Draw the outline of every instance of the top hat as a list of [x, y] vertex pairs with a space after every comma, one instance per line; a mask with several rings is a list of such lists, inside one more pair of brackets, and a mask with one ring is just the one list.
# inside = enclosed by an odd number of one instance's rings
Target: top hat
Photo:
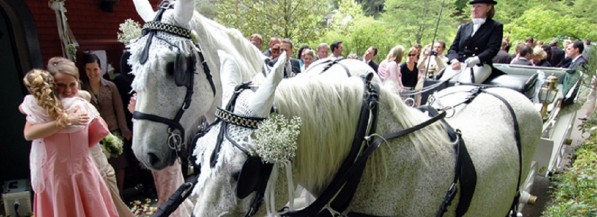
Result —
[[483, 3], [489, 4], [493, 4], [494, 5], [498, 3], [494, 0], [472, 0], [468, 3], [470, 4]]

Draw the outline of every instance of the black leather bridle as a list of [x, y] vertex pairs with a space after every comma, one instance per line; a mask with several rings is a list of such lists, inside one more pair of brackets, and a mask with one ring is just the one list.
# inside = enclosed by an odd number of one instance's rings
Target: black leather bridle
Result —
[[[204, 73], [210, 84], [212, 91], [215, 97], [216, 90], [209, 68], [201, 50], [197, 48], [198, 52], [191, 54], [190, 57], [185, 57], [182, 53], [177, 53], [173, 68], [176, 85], [186, 87], [186, 93], [182, 104], [175, 115], [172, 119], [152, 114], [145, 113], [135, 110], [133, 113], [133, 118], [139, 120], [146, 120], [161, 123], [168, 126], [168, 147], [177, 153], [180, 157], [182, 148], [185, 144], [185, 129], [180, 123], [183, 114], [190, 105], [194, 91], [194, 78], [196, 55], [198, 56], [199, 60], [202, 64]], [[150, 46], [154, 37], [167, 43], [173, 47], [177, 48], [177, 52], [182, 52], [181, 48], [167, 40], [158, 36], [157, 33], [161, 32], [185, 38], [192, 41], [191, 30], [182, 27], [160, 22], [164, 11], [172, 8], [173, 4], [168, 1], [164, 1], [160, 4], [160, 8], [153, 21], [147, 22], [143, 28], [143, 35], [148, 37], [143, 51], [140, 58], [140, 63], [145, 64], [148, 59]], [[193, 42], [196, 47], [199, 48], [197, 44]]]

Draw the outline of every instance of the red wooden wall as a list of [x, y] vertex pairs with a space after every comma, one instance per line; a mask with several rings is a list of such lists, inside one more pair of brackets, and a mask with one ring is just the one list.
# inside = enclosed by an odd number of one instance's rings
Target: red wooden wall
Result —
[[[108, 62], [118, 70], [120, 58], [124, 45], [116, 40], [119, 24], [123, 23], [126, 19], [130, 18], [142, 23], [141, 19], [136, 12], [132, 0], [120, 0], [113, 5], [113, 12], [105, 12], [101, 10], [100, 5], [101, 0], [66, 0], [65, 7], [67, 10], [66, 14], [70, 27], [74, 34], [76, 39], [80, 45], [78, 53], [88, 50], [107, 50]], [[39, 39], [41, 52], [45, 63], [50, 58], [54, 56], [62, 56], [59, 37], [56, 22], [56, 17], [54, 12], [48, 5], [48, 0], [24, 0], [33, 15], [35, 21]], [[160, 0], [149, 0], [153, 5], [157, 5]]]

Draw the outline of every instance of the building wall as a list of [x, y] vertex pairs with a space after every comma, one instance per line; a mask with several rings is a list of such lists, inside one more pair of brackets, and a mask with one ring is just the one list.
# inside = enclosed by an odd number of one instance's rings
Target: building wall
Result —
[[[110, 63], [118, 70], [120, 58], [124, 45], [117, 41], [117, 35], [119, 24], [123, 23], [126, 19], [130, 18], [142, 23], [141, 19], [136, 12], [132, 0], [120, 0], [113, 5], [113, 12], [106, 12], [101, 10], [100, 6], [101, 0], [67, 0], [64, 5], [67, 10], [66, 15], [71, 29], [80, 47], [78, 53], [88, 50], [106, 50], [108, 57], [108, 63]], [[48, 1], [34, 0], [24, 0], [27, 6], [33, 14], [39, 36], [40, 47], [44, 62], [54, 56], [62, 56], [62, 52], [57, 28], [55, 12], [48, 5]], [[159, 0], [149, 0], [153, 5], [157, 5]]]

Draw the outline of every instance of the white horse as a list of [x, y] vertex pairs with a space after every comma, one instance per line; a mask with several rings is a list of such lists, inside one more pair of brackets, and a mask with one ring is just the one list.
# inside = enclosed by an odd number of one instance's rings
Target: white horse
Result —
[[[136, 112], [153, 115], [172, 120], [183, 105], [187, 91], [187, 87], [181, 83], [191, 82], [193, 91], [189, 96], [190, 102], [185, 107], [180, 118], [169, 125], [158, 121], [145, 119], [137, 117], [134, 124], [133, 149], [136, 157], [147, 167], [155, 170], [159, 170], [173, 164], [177, 154], [171, 148], [184, 142], [188, 143], [197, 130], [201, 117], [205, 115], [210, 122], [213, 118], [216, 106], [220, 104], [221, 99], [220, 62], [216, 50], [223, 50], [238, 59], [242, 69], [238, 76], [243, 81], [249, 81], [261, 72], [265, 56], [254, 46], [237, 30], [227, 28], [195, 12], [193, 0], [178, 0], [167, 6], [157, 24], [149, 27], [158, 30], [160, 25], [169, 25], [165, 28], [182, 27], [174, 32], [191, 33], [193, 39], [181, 36], [161, 29], [143, 36], [130, 44], [131, 57], [128, 61], [132, 66], [135, 77], [132, 86], [137, 93]], [[138, 13], [147, 24], [154, 20], [159, 12], [154, 11], [148, 0], [134, 0], [135, 5]], [[181, 130], [185, 132], [174, 132], [178, 135], [184, 135], [184, 138], [171, 138], [176, 135], [168, 132]], [[168, 144], [168, 139], [176, 139], [176, 144]], [[183, 75], [182, 81], [174, 79], [178, 75]], [[180, 124], [179, 130], [173, 127], [176, 123]], [[188, 76], [186, 69], [194, 76]], [[210, 74], [205, 73], [208, 67]], [[203, 56], [204, 60], [200, 58], [199, 53]]]
[[[268, 76], [263, 84], [254, 92], [245, 90], [234, 99], [235, 86], [243, 82], [236, 76], [241, 67], [234, 64], [234, 60], [224, 61], [222, 72], [225, 98], [222, 108], [227, 107], [234, 111], [219, 111], [220, 118], [198, 142], [194, 153], [201, 165], [201, 175], [194, 192], [198, 200], [194, 209], [194, 216], [241, 216], [247, 213], [252, 206], [256, 193], [242, 198], [237, 197], [237, 193], [245, 191], [246, 183], [238, 187], [239, 179], [243, 179], [242, 170], [249, 157], [268, 157], [256, 154], [265, 147], [258, 147], [262, 138], [256, 137], [255, 130], [238, 124], [259, 122], [259, 117], [267, 118], [274, 107], [285, 118], [300, 117], [302, 122], [297, 142], [296, 156], [291, 159], [291, 167], [274, 164], [271, 177], [260, 180], [267, 182], [264, 205], [259, 208], [257, 215], [278, 215], [283, 205], [292, 203], [292, 189], [297, 186], [285, 186], [290, 182], [301, 185], [316, 197], [320, 196], [331, 180], [349, 151], [356, 128], [365, 90], [363, 80], [357, 76], [331, 79], [318, 76], [300, 75], [295, 78], [282, 80], [281, 70], [277, 70]], [[454, 178], [455, 150], [442, 126], [437, 122], [406, 136], [386, 141], [369, 158], [363, 175], [348, 208], [342, 214], [352, 212], [378, 216], [434, 216]], [[513, 119], [501, 100], [487, 94], [481, 94], [469, 104], [463, 107], [448, 121], [461, 131], [476, 170], [477, 180], [473, 197], [466, 216], [491, 216], [502, 217], [506, 215], [514, 199], [519, 171], [518, 152], [514, 135]], [[378, 115], [376, 130], [370, 139], [411, 127], [428, 119], [425, 114], [404, 104], [399, 96], [382, 87], [379, 92]], [[539, 114], [524, 96], [512, 90], [501, 88], [492, 88], [487, 91], [504, 97], [513, 108], [520, 127], [523, 168], [528, 168], [535, 146], [538, 142], [542, 126]], [[459, 198], [457, 195], [445, 215], [454, 217]], [[289, 167], [293, 178], [282, 178]], [[528, 171], [524, 170], [521, 177], [525, 177]]]

